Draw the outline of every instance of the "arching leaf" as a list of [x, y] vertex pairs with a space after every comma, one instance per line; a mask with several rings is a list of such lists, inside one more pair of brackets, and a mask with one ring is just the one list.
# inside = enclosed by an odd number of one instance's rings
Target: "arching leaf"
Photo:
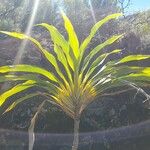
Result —
[[74, 30], [74, 26], [73, 28], [72, 24], [69, 19], [65, 14], [65, 13], [62, 12], [62, 16], [64, 20], [64, 26], [68, 34], [69, 41], [70, 47], [71, 47], [75, 57], [76, 57], [77, 60], [78, 58], [80, 53], [79, 48], [79, 43], [78, 38]]
[[5, 113], [12, 110], [13, 109], [19, 104], [27, 100], [29, 100], [34, 97], [40, 95], [39, 93], [32, 93], [34, 94], [29, 94], [24, 96], [20, 98], [15, 101], [9, 106], [8, 107], [5, 111], [4, 113]]
[[36, 82], [31, 80], [30, 80], [28, 81], [27, 81], [21, 84], [19, 84], [15, 86], [11, 89], [7, 91], [0, 95], [0, 106], [2, 106], [4, 102], [6, 102], [7, 99], [15, 94], [16, 94], [29, 88], [33, 87]]
[[69, 79], [72, 85], [73, 80], [72, 82], [72, 77], [71, 72], [69, 68], [67, 60], [63, 52], [60, 47], [55, 44], [54, 45], [54, 50], [57, 55], [57, 57], [59, 61], [64, 67], [67, 73]]
[[103, 49], [108, 46], [112, 44], [123, 36], [124, 35], [115, 35], [117, 36], [112, 36], [112, 37], [108, 39], [104, 42], [100, 44], [90, 51], [90, 53], [85, 57], [83, 62], [83, 66], [81, 70], [84, 71], [86, 67], [87, 67], [94, 55], [95, 55]]
[[[83, 81], [84, 83], [86, 79], [87, 80], [97, 67], [103, 64], [106, 58], [112, 54], [118, 53], [122, 50], [118, 49], [115, 49], [117, 50], [114, 50], [108, 53], [105, 53], [96, 58], [91, 64], [87, 70], [87, 73], [85, 74], [84, 81]], [[84, 67], [82, 70], [82, 73], [85, 69]], [[95, 72], [96, 75], [98, 72]]]
[[27, 39], [34, 43], [44, 55], [47, 59], [54, 67], [58, 75], [62, 78], [66, 85], [67, 85], [67, 82], [59, 67], [55, 58], [52, 54], [42, 47], [40, 43], [35, 39], [24, 34], [14, 32], [0, 31], [0, 32], [8, 35], [14, 37], [21, 39]]
[[134, 61], [142, 60], [150, 58], [150, 55], [128, 55], [130, 56], [125, 56], [125, 57], [119, 60], [120, 61], [115, 64], [118, 64], [125, 63], [129, 62]]
[[61, 49], [64, 53], [66, 56], [66, 60], [67, 58], [68, 63], [72, 69], [73, 70], [74, 70], [74, 66], [73, 61], [70, 55], [70, 50], [69, 45], [68, 43], [60, 33], [54, 26], [44, 23], [40, 24], [35, 25], [37, 26], [41, 26], [46, 28], [49, 32], [51, 36], [52, 40], [54, 43], [55, 44], [61, 47]]
[[98, 30], [99, 30], [101, 26], [105, 24], [107, 22], [113, 19], [115, 19], [123, 15], [120, 13], [116, 13], [118, 14], [113, 14], [106, 17], [100, 21], [98, 22], [93, 26], [89, 35], [83, 42], [80, 47], [80, 50], [83, 55], [84, 50], [87, 48], [87, 47], [91, 40], [95, 35]]
[[16, 72], [24, 72], [35, 73], [40, 74], [46, 77], [50, 80], [55, 81], [53, 82], [58, 82], [58, 79], [50, 72], [42, 68], [34, 66], [22, 64], [22, 65], [5, 66], [0, 67], [0, 73]]

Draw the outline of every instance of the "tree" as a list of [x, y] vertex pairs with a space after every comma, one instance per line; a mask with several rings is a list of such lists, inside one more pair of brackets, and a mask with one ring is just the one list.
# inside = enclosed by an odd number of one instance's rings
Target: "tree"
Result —
[[[35, 23], [44, 22], [46, 22], [50, 24], [55, 24], [55, 26], [59, 27], [62, 21], [59, 16], [58, 13], [59, 7], [63, 8], [68, 17], [72, 18], [72, 21], [77, 32], [77, 34], [81, 32], [85, 34], [78, 35], [82, 37], [80, 39], [84, 37], [83, 35], [86, 35], [86, 32], [95, 22], [92, 17], [92, 14], [91, 9], [89, 5], [89, 0], [64, 0], [45, 0], [44, 2], [40, 0], [40, 4], [37, 11], [37, 16], [39, 16], [35, 18]], [[4, 0], [4, 2], [0, 4], [0, 27], [6, 30], [21, 31], [25, 31], [28, 22], [32, 13], [33, 6], [29, 0], [14, 0], [12, 1], [8, 0]], [[93, 6], [96, 19], [96, 20], [100, 20], [105, 14], [105, 16], [112, 13], [117, 13], [119, 9], [115, 0], [104, 0], [106, 1], [98, 0], [93, 0], [95, 1], [91, 1]], [[35, 0], [32, 0], [33, 5], [35, 2]], [[86, 22], [87, 27], [83, 26]]]
[[[148, 10], [149, 11], [138, 12], [132, 15], [126, 16], [126, 18], [120, 22], [120, 28], [126, 32], [127, 34], [127, 32], [131, 32], [135, 34], [135, 36], [141, 40], [141, 46], [143, 51], [145, 48], [146, 52], [149, 47], [149, 42], [150, 36], [149, 38], [150, 28], [150, 11]], [[137, 44], [139, 44], [138, 42]]]
[[[94, 48], [88, 53], [85, 52], [92, 39], [95, 35], [98, 30], [107, 22], [113, 19], [118, 18], [122, 14], [113, 14], [106, 17], [100, 21], [95, 24], [92, 28], [90, 33], [80, 45], [79, 41], [72, 24], [66, 15], [62, 12], [64, 23], [65, 28], [68, 34], [68, 40], [66, 40], [54, 26], [44, 23], [36, 25], [38, 26], [45, 27], [49, 32], [51, 36], [53, 43], [54, 52], [49, 52], [35, 39], [21, 33], [2, 31], [0, 31], [1, 33], [23, 40], [28, 40], [32, 42], [39, 50], [45, 57], [52, 66], [54, 70], [49, 71], [43, 68], [31, 65], [23, 64], [8, 66], [0, 66], [0, 82], [10, 81], [12, 82], [16, 82], [16, 85], [2, 93], [0, 97], [0, 106], [6, 105], [4, 106], [8, 108], [4, 111], [6, 112], [12, 110], [17, 105], [26, 100], [40, 95], [46, 98], [39, 107], [37, 112], [33, 118], [29, 130], [33, 132], [36, 118], [41, 109], [46, 102], [49, 102], [55, 105], [60, 107], [64, 112], [74, 120], [74, 139], [73, 143], [72, 150], [77, 150], [79, 142], [79, 126], [81, 115], [83, 111], [91, 102], [95, 100], [97, 96], [103, 96], [107, 95], [107, 91], [112, 88], [116, 90], [117, 93], [126, 91], [127, 89], [123, 90], [119, 87], [123, 87], [127, 88], [126, 85], [132, 88], [136, 88], [141, 85], [143, 86], [143, 81], [150, 82], [150, 67], [140, 67], [136, 64], [128, 66], [127, 63], [134, 61], [139, 61], [144, 60], [150, 58], [150, 55], [142, 55], [142, 54], [122, 56], [121, 54], [122, 50], [118, 49], [113, 50], [109, 52], [104, 52], [103, 49], [108, 46], [120, 39], [124, 35], [115, 35], [109, 38], [105, 42], [101, 43]], [[38, 87], [38, 91], [27, 95], [19, 95], [22, 97], [15, 100], [9, 99], [14, 95], [19, 94], [19, 93], [34, 87]], [[121, 56], [116, 59], [113, 56], [115, 55]], [[33, 146], [31, 142], [30, 150]], [[30, 133], [30, 137], [32, 136]]]

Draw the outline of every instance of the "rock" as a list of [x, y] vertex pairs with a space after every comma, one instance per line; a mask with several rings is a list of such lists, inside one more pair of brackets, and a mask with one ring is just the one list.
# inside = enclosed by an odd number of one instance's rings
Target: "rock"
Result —
[[[12, 38], [7, 38], [5, 39], [0, 41], [0, 66], [13, 64], [15, 61], [16, 57], [21, 49], [22, 47], [22, 43], [23, 41]], [[21, 53], [21, 58], [20, 63], [36, 64], [36, 65], [40, 63], [41, 57], [41, 55], [37, 48], [31, 43], [29, 41], [23, 50], [22, 55]]]

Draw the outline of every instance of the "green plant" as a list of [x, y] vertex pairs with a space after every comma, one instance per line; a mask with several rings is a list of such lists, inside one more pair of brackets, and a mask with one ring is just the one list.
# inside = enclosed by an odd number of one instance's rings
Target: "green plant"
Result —
[[[80, 45], [78, 39], [78, 38], [70, 21], [64, 13], [62, 13], [65, 28], [68, 34], [68, 40], [66, 40], [54, 26], [44, 23], [36, 25], [44, 27], [48, 30], [51, 36], [53, 43], [54, 51], [55, 55], [43, 48], [41, 44], [35, 39], [24, 34], [14, 32], [0, 31], [2, 33], [23, 40], [28, 40], [35, 44], [48, 61], [56, 70], [52, 72], [40, 67], [24, 64], [15, 65], [9, 66], [0, 66], [0, 82], [11, 81], [17, 81], [18, 84], [1, 94], [0, 99], [0, 106], [7, 102], [11, 96], [18, 93], [30, 89], [28, 88], [37, 87], [44, 89], [44, 92], [31, 93], [16, 100], [10, 104], [7, 108], [5, 112], [12, 110], [15, 106], [22, 102], [35, 96], [41, 95], [45, 97], [47, 102], [49, 102], [58, 106], [69, 116], [74, 120], [74, 139], [73, 143], [72, 150], [77, 150], [79, 141], [79, 124], [81, 115], [84, 109], [98, 96], [104, 96], [107, 90], [109, 89], [120, 87], [126, 85], [130, 86], [135, 87], [135, 85], [143, 85], [143, 81], [150, 81], [150, 67], [127, 66], [127, 62], [144, 60], [145, 59], [150, 58], [150, 55], [132, 55], [124, 56], [115, 60], [111, 60], [107, 59], [108, 57], [121, 52], [123, 50], [117, 49], [110, 51], [112, 52], [107, 52], [101, 51], [106, 47], [112, 44], [124, 35], [115, 35], [111, 37], [102, 43], [93, 48], [87, 55], [86, 50], [92, 39], [101, 26], [110, 20], [118, 18], [122, 14], [113, 14], [106, 17], [97, 23], [93, 26], [89, 35]], [[45, 103], [45, 101], [39, 106], [38, 111], [32, 121], [31, 130], [33, 133], [33, 128], [35, 121], [35, 119], [42, 107]], [[118, 93], [122, 90], [119, 88]], [[17, 74], [12, 73], [17, 71]]]

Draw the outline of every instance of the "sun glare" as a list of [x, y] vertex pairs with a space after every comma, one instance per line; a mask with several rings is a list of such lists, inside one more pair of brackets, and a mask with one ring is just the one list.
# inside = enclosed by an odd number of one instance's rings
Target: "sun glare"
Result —
[[[89, 0], [89, 5], [92, 17], [93, 17], [94, 24], [98, 23], [97, 22], [95, 15], [95, 14], [92, 4], [91, 0]], [[98, 31], [98, 36], [100, 40], [100, 35]]]
[[[39, 5], [40, 0], [34, 0], [34, 2], [31, 14], [29, 21], [27, 25], [27, 27], [25, 31], [26, 36], [27, 35], [30, 35], [32, 27], [34, 23], [36, 16]], [[18, 52], [16, 56], [13, 64], [19, 64], [22, 56], [24, 52], [25, 48], [27, 44], [27, 40], [24, 40], [21, 44]], [[30, 5], [30, 1], [28, 4]]]
[[[34, 0], [34, 2], [32, 12], [30, 17], [29, 22], [25, 31], [26, 36], [27, 35], [30, 35], [32, 27], [34, 23], [37, 12], [39, 5], [40, 0]], [[14, 60], [13, 65], [18, 64], [20, 63], [21, 59], [27, 44], [27, 40], [23, 40], [21, 44], [20, 45], [19, 51], [18, 51]], [[8, 83], [4, 83], [1, 88], [2, 89], [4, 89], [9, 86]], [[24, 5], [25, 9], [27, 6], [28, 5]], [[26, 3], [29, 4], [30, 4], [30, 2]]]
[[97, 22], [96, 19], [94, 11], [91, 0], [89, 0], [89, 4], [90, 10], [95, 24]]

